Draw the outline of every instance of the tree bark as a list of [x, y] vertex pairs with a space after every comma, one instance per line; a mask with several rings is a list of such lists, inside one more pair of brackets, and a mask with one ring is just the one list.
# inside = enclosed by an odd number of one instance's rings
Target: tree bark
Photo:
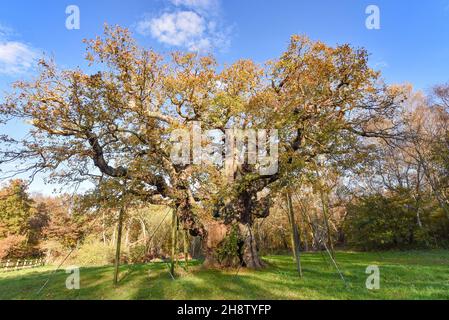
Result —
[[[228, 267], [236, 264], [234, 260], [241, 260], [237, 267], [245, 267], [251, 269], [260, 269], [264, 267], [264, 264], [260, 258], [257, 245], [257, 241], [253, 230], [255, 219], [265, 218], [269, 216], [269, 211], [271, 203], [269, 197], [259, 196], [260, 186], [252, 185], [240, 191], [237, 196], [227, 203], [222, 199], [217, 203], [214, 215], [221, 218], [221, 222], [216, 222], [214, 228], [208, 229], [208, 233], [206, 242], [206, 263], [210, 266], [217, 265], [223, 267]], [[224, 261], [216, 261], [214, 254], [234, 226], [238, 227], [238, 233], [239, 241], [237, 251], [227, 259], [219, 258]], [[221, 224], [223, 227], [216, 227]]]
[[264, 268], [264, 264], [260, 258], [258, 251], [256, 240], [251, 225], [246, 225], [240, 224], [240, 230], [243, 237], [242, 257], [241, 260], [243, 266], [249, 269], [258, 270]]
[[238, 223], [238, 231], [240, 240], [238, 250], [235, 254], [239, 259], [224, 259], [224, 261], [218, 261], [216, 254], [217, 250], [229, 234], [231, 227], [223, 222], [214, 222], [207, 227], [207, 237], [204, 242], [205, 252], [206, 257], [204, 265], [209, 268], [226, 268], [230, 267], [235, 268], [245, 267], [251, 269], [261, 269], [265, 266], [258, 253], [257, 243], [252, 228], [247, 224]]
[[217, 251], [220, 246], [226, 238], [230, 229], [228, 225], [223, 222], [217, 222], [219, 221], [210, 223], [206, 226], [207, 232], [207, 236], [203, 240], [203, 245], [205, 257], [204, 266], [208, 268], [216, 268], [225, 267], [218, 260]]

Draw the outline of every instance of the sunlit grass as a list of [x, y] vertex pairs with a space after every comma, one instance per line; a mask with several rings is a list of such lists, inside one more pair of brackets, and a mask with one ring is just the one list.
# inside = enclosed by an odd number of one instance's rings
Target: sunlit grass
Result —
[[[53, 275], [51, 267], [0, 274], [0, 299], [166, 299], [247, 299], [251, 300], [266, 299], [449, 299], [449, 251], [359, 253], [341, 252], [337, 254], [337, 261], [346, 281], [342, 280], [326, 255], [319, 253], [302, 255], [304, 275], [303, 280], [298, 277], [292, 257], [286, 256], [270, 256], [263, 258], [270, 266], [263, 271], [235, 270], [205, 270], [199, 262], [192, 262], [188, 271], [179, 266], [176, 282], [171, 278], [166, 264], [160, 263], [121, 267], [121, 284], [115, 288], [112, 284], [112, 276], [113, 270], [112, 266], [85, 268], [81, 268], [81, 289], [72, 291], [66, 289], [65, 282], [68, 275], [62, 270]], [[381, 290], [371, 291], [366, 289], [365, 283], [368, 276], [365, 272], [368, 265], [379, 265], [381, 274]], [[48, 278], [50, 282], [39, 295], [38, 291]]]

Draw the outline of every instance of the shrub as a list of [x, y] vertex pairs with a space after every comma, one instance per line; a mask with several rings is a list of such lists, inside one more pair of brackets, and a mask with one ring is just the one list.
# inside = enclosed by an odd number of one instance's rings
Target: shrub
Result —
[[70, 249], [59, 242], [54, 240], [47, 240], [40, 244], [40, 248], [43, 252], [45, 256], [48, 263], [53, 263], [60, 259], [63, 259], [68, 254]]
[[114, 263], [115, 257], [115, 248], [112, 246], [106, 245], [102, 242], [98, 240], [94, 239], [88, 239], [78, 248], [80, 249], [75, 250], [71, 259], [72, 263], [82, 266], [100, 266], [109, 265]]
[[146, 246], [144, 245], [139, 245], [129, 248], [128, 258], [128, 262], [132, 264], [136, 264], [148, 262], [146, 251]]

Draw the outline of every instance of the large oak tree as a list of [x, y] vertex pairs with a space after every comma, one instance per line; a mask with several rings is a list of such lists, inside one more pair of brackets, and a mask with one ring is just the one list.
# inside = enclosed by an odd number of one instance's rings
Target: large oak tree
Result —
[[[262, 267], [251, 230], [255, 219], [269, 215], [270, 198], [292, 179], [306, 173], [319, 157], [324, 157], [328, 163], [348, 161], [357, 149], [364, 147], [364, 138], [389, 136], [395, 107], [401, 102], [401, 90], [381, 83], [380, 74], [368, 67], [368, 52], [345, 45], [333, 47], [294, 35], [286, 52], [279, 58], [261, 67], [249, 60], [241, 60], [220, 69], [213, 57], [202, 57], [192, 53], [174, 53], [166, 57], [139, 47], [126, 29], [106, 27], [104, 36], [88, 41], [86, 58], [92, 67], [88, 70], [61, 70], [51, 61], [40, 60], [40, 74], [34, 81], [15, 83], [13, 91], [0, 106], [1, 122], [13, 119], [26, 120], [30, 126], [29, 134], [22, 140], [3, 135], [2, 163], [21, 163], [20, 172], [29, 171], [34, 175], [39, 172], [50, 172], [51, 178], [60, 182], [111, 181], [126, 188], [126, 192], [149, 203], [165, 203], [174, 207], [182, 224], [192, 235], [206, 238], [208, 233], [197, 212], [215, 213], [227, 231], [231, 225], [237, 226], [241, 239], [238, 255], [241, 263], [250, 268]], [[170, 134], [177, 129], [190, 130], [195, 122], [200, 122], [204, 129], [279, 129], [279, 172], [270, 176], [261, 175], [257, 165], [242, 164], [234, 167], [233, 184], [212, 164], [200, 166], [174, 164], [171, 160]], [[211, 248], [210, 261], [216, 248]]]

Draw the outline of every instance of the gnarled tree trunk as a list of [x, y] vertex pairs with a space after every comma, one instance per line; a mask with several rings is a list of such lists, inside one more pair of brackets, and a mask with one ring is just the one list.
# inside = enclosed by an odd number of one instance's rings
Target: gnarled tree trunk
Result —
[[[221, 203], [217, 203], [217, 211], [215, 215], [220, 217], [222, 221], [211, 224], [208, 228], [207, 237], [205, 238], [206, 258], [206, 266], [213, 267], [245, 267], [251, 269], [260, 269], [265, 266], [259, 255], [256, 238], [253, 230], [254, 220], [257, 218], [266, 218], [269, 214], [270, 203], [268, 198], [258, 199], [257, 194], [258, 188], [250, 188], [241, 191], [236, 197], [227, 204]], [[238, 243], [232, 247], [235, 252], [231, 253], [228, 258], [224, 257], [218, 258], [217, 254], [232, 232], [235, 227], [238, 233]]]
[[203, 238], [203, 245], [205, 257], [204, 266], [208, 268], [218, 268], [223, 267], [222, 262], [218, 258], [217, 253], [220, 246], [225, 240], [228, 235], [230, 230], [229, 226], [222, 222], [214, 222], [206, 225], [207, 237]]
[[232, 231], [232, 226], [224, 223], [225, 222], [215, 222], [207, 225], [207, 236], [204, 240], [205, 256], [206, 257], [204, 265], [209, 268], [234, 268], [245, 267], [251, 269], [262, 269], [264, 264], [259, 255], [255, 236], [251, 226], [240, 223], [237, 228], [238, 232], [238, 244], [235, 252], [234, 252], [228, 257], [223, 257], [219, 258], [218, 252]]
[[243, 236], [242, 256], [241, 260], [243, 266], [248, 268], [258, 270], [256, 269], [261, 269], [265, 266], [263, 262], [260, 258], [256, 241], [253, 230], [252, 231], [252, 226], [240, 224], [240, 231]]

